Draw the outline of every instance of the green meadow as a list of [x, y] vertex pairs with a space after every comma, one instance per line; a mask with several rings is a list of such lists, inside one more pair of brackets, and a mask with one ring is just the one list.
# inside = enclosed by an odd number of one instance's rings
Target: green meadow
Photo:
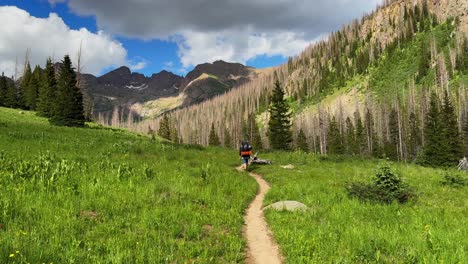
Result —
[[176, 145], [121, 130], [105, 128], [90, 124], [88, 128], [51, 127], [45, 119], [37, 117], [31, 112], [0, 108], [0, 263], [234, 263], [243, 261], [246, 244], [242, 237], [243, 212], [256, 192], [256, 182], [247, 175], [237, 172], [234, 168], [238, 162], [236, 152], [215, 148]]
[[[236, 151], [187, 145], [179, 145], [122, 130], [101, 127], [90, 123], [87, 128], [50, 127], [46, 119], [37, 117], [31, 112], [0, 108], [0, 263], [242, 263], [245, 258], [246, 243], [242, 236], [244, 210], [257, 192], [257, 185], [251, 177], [234, 169], [239, 163]], [[361, 201], [348, 195], [345, 187], [352, 182], [371, 182], [377, 168], [382, 161], [347, 157], [327, 157], [296, 152], [292, 153], [273, 152], [260, 155], [273, 161], [273, 166], [252, 166], [253, 170], [263, 175], [272, 187], [265, 200], [265, 205], [284, 200], [295, 200], [306, 204], [310, 209], [305, 212], [266, 211], [266, 219], [279, 245], [287, 263], [466, 263], [468, 248], [468, 187], [443, 185], [444, 175], [457, 172], [399, 163], [391, 164], [393, 168], [417, 194], [417, 199], [404, 204], [385, 204]], [[292, 164], [294, 169], [286, 169], [279, 166]]]
[[[466, 186], [457, 188], [441, 184], [446, 173], [455, 174], [458, 172], [426, 168], [414, 165], [400, 164], [392, 164], [394, 171], [404, 178], [409, 186], [413, 187], [417, 195], [417, 199], [404, 204], [395, 203], [385, 204], [374, 202], [365, 202], [349, 197], [345, 187], [352, 182], [371, 182], [374, 174], [382, 161], [340, 157], [322, 157], [310, 154], [298, 153], [273, 153], [265, 156], [277, 162], [271, 167], [257, 167], [253, 170], [263, 175], [272, 187], [265, 200], [266, 204], [284, 200], [296, 200], [307, 205], [310, 209], [306, 212], [266, 211], [266, 218], [280, 246], [287, 263], [466, 263], [468, 259], [468, 194]], [[292, 164], [295, 169], [284, 169], [279, 166]]]

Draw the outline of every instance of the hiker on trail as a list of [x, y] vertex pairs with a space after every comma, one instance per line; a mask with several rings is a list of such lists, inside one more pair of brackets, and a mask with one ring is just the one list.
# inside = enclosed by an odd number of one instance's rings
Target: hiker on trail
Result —
[[246, 141], [242, 141], [239, 150], [239, 154], [242, 160], [242, 167], [244, 170], [248, 170], [248, 168], [250, 157], [252, 154], [252, 146]]

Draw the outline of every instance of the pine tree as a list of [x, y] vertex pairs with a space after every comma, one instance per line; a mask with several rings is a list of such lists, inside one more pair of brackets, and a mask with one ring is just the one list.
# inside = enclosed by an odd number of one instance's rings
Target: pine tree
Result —
[[7, 93], [8, 89], [7, 84], [7, 80], [3, 73], [2, 74], [0, 78], [0, 106], [6, 106]]
[[270, 143], [270, 147], [275, 150], [291, 150], [292, 137], [290, 117], [291, 115], [290, 111], [289, 106], [285, 98], [285, 94], [282, 88], [278, 79], [276, 77], [275, 87], [272, 95], [270, 99], [270, 108], [269, 106], [270, 119], [268, 123], [269, 127], [268, 135]]
[[421, 138], [421, 132], [419, 126], [419, 122], [415, 114], [412, 112], [409, 117], [409, 125], [408, 146], [409, 156], [413, 161], [417, 158], [419, 150], [419, 146], [420, 147], [422, 143]]
[[82, 95], [80, 90], [76, 85], [76, 75], [69, 56], [67, 54], [61, 64], [60, 73], [57, 84], [56, 102], [55, 104], [53, 116], [49, 119], [51, 123], [55, 125], [80, 127], [84, 126], [85, 120], [83, 108]]
[[22, 93], [24, 97], [24, 105], [26, 109], [32, 109], [30, 108], [31, 102], [30, 103], [31, 98], [30, 91], [31, 86], [30, 84], [32, 77], [32, 73], [31, 69], [30, 64], [28, 61], [25, 66], [24, 71], [21, 82], [20, 86]]
[[389, 116], [389, 121], [388, 125], [390, 134], [389, 135], [389, 140], [390, 141], [386, 142], [385, 151], [386, 156], [392, 160], [397, 160], [398, 158], [398, 152], [399, 134], [398, 119], [398, 115], [395, 109], [392, 109]]
[[177, 128], [173, 125], [171, 128], [171, 141], [175, 143], [180, 143], [179, 135], [178, 132]]
[[38, 94], [39, 88], [41, 84], [42, 80], [42, 74], [41, 70], [39, 66], [36, 66], [30, 78], [27, 88], [25, 96], [27, 107], [31, 110], [36, 110]]
[[454, 108], [451, 102], [449, 93], [445, 90], [443, 103], [441, 111], [442, 124], [443, 130], [442, 129], [443, 142], [445, 150], [445, 158], [444, 162], [446, 166], [456, 165], [463, 155], [463, 148], [461, 139], [458, 128], [458, 123]]
[[233, 144], [231, 135], [227, 127], [225, 127], [224, 134], [224, 147], [229, 148], [233, 148]]
[[15, 85], [13, 81], [7, 81], [7, 93], [5, 99], [5, 106], [11, 108], [19, 108], [21, 105], [22, 107], [22, 98], [18, 97], [20, 96], [20, 94], [17, 87]]
[[171, 126], [170, 121], [168, 115], [164, 115], [162, 119], [160, 120], [158, 133], [156, 134], [161, 137], [168, 140], [171, 140]]
[[333, 117], [329, 125], [327, 139], [328, 153], [331, 154], [344, 154], [345, 152], [343, 144], [342, 139], [338, 125], [338, 124], [335, 117]]
[[302, 128], [299, 131], [297, 138], [296, 149], [299, 150], [306, 152], [309, 152], [309, 146], [307, 142], [307, 139], [304, 132]]
[[210, 132], [209, 137], [209, 145], [212, 146], [219, 146], [221, 145], [220, 140], [216, 132], [214, 127], [214, 123], [212, 123]]
[[56, 80], [54, 67], [50, 58], [47, 61], [43, 79], [42, 83], [39, 89], [39, 92], [37, 104], [37, 115], [45, 117], [52, 117], [53, 115], [55, 100], [55, 95], [57, 82]]
[[345, 138], [346, 146], [346, 153], [351, 155], [358, 154], [359, 154], [359, 147], [356, 141], [356, 137], [354, 125], [349, 117], [346, 120], [346, 134]]
[[434, 92], [431, 95], [430, 106], [426, 118], [424, 132], [425, 137], [424, 156], [423, 164], [435, 166], [439, 166], [444, 164], [443, 159], [441, 153], [444, 147], [442, 144], [443, 140], [442, 133], [442, 125], [439, 106], [439, 99]]

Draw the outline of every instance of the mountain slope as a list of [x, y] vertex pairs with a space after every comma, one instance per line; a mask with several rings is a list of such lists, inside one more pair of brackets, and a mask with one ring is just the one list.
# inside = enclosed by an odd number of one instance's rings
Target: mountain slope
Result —
[[142, 117], [156, 116], [166, 111], [199, 103], [230, 90], [257, 77], [258, 73], [255, 69], [240, 64], [217, 61], [211, 64], [207, 63], [196, 66], [193, 71], [189, 72], [185, 78], [166, 71], [147, 77], [141, 74], [131, 72], [128, 67], [121, 67], [100, 77], [89, 75], [82, 75], [83, 87], [87, 86], [94, 102], [94, 111], [96, 115], [106, 116], [110, 120], [115, 107], [122, 108], [118, 116], [127, 115], [129, 110], [135, 115]]
[[[332, 33], [327, 40], [321, 41], [311, 46], [296, 58], [289, 59], [288, 63], [275, 69], [276, 74], [286, 90], [294, 112], [294, 129], [296, 133], [299, 128], [304, 128], [312, 151], [327, 153], [327, 129], [330, 118], [336, 115], [340, 121], [340, 130], [344, 132], [344, 122], [348, 116], [354, 124], [355, 111], [363, 117], [369, 109], [376, 119], [369, 124], [369, 131], [377, 133], [375, 139], [384, 143], [388, 137], [388, 114], [392, 107], [397, 107], [407, 115], [416, 111], [420, 120], [427, 109], [427, 90], [423, 98], [420, 91], [423, 87], [435, 90], [440, 94], [444, 87], [451, 86], [453, 101], [457, 103], [457, 109], [464, 109], [465, 101], [466, 81], [463, 63], [467, 55], [463, 45], [467, 32], [467, 2], [458, 0], [432, 1], [408, 1], [390, 1], [372, 13], [343, 27], [340, 31]], [[272, 72], [245, 85], [241, 88], [198, 105], [174, 112], [172, 116], [185, 142], [206, 144], [212, 122], [218, 128], [216, 132], [224, 138], [224, 126], [229, 130], [235, 141], [242, 139], [242, 123], [250, 113], [256, 114], [258, 122], [265, 136], [267, 116], [265, 112], [275, 76]], [[349, 102], [347, 112], [342, 111], [345, 97]], [[298, 114], [308, 107], [313, 107], [317, 111]], [[461, 111], [459, 118], [461, 123], [465, 121], [467, 114]], [[402, 98], [414, 100], [412, 104], [403, 103]], [[144, 131], [149, 125], [145, 123], [137, 129]], [[149, 124], [157, 129], [158, 119]], [[399, 62], [403, 55], [408, 62]], [[397, 96], [394, 91], [404, 92]], [[457, 19], [447, 21], [450, 16]], [[422, 48], [409, 48], [418, 45]], [[425, 52], [416, 54], [410, 52]], [[323, 102], [333, 102], [324, 105]], [[460, 88], [462, 93], [456, 92]]]

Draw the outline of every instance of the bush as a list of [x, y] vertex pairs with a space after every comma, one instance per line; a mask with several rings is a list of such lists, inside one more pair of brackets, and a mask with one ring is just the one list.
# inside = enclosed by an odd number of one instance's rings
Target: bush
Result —
[[401, 203], [404, 203], [416, 197], [412, 189], [404, 183], [404, 181], [397, 174], [393, 172], [389, 164], [385, 163], [377, 171], [375, 175], [374, 182], [370, 184], [368, 183], [351, 183], [346, 186], [349, 195], [365, 201], [375, 201], [385, 203], [391, 203], [396, 200]]
[[457, 173], [451, 174], [448, 172], [445, 173], [444, 178], [441, 182], [442, 185], [447, 185], [456, 188], [461, 188], [467, 185], [468, 184], [468, 180], [461, 174], [463, 173]]

